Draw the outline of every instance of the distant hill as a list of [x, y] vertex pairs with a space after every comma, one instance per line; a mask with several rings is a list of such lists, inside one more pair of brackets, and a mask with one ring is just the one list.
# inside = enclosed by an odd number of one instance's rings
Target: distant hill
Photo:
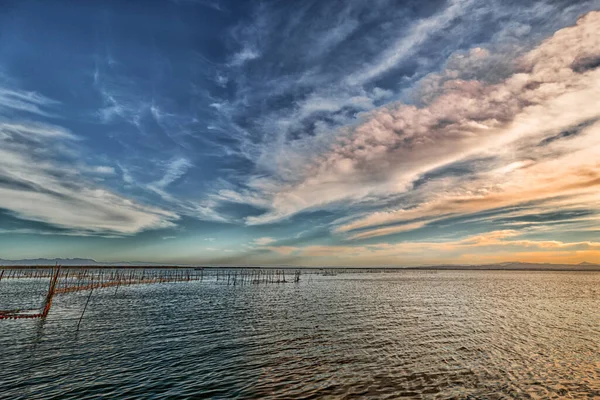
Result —
[[[381, 267], [387, 269], [409, 269], [413, 270], [417, 269], [434, 270], [513, 270], [544, 271], [600, 271], [600, 264], [585, 262], [577, 264], [528, 263], [516, 261], [490, 264], [456, 264], [430, 265], [410, 267]], [[115, 262], [111, 263], [103, 262], [99, 262], [93, 259], [79, 258], [57, 258], [53, 259], [41, 258], [35, 259], [9, 260], [0, 259], [0, 266], [53, 266], [57, 264], [64, 266], [89, 266], [108, 267], [112, 266], [133, 267], [141, 267], [146, 266], [153, 267], [168, 266], [177, 267], [191, 266], [180, 264], [164, 264], [145, 262]], [[329, 269], [369, 269], [364, 267], [350, 267], [339, 266], [337, 267], [325, 267]], [[287, 266], [291, 268], [303, 268], [301, 267]], [[229, 267], [243, 267], [241, 266], [226, 266]]]
[[600, 264], [585, 262], [578, 264], [563, 264], [541, 263], [509, 262], [502, 263], [473, 265], [436, 265], [419, 267], [417, 268], [432, 269], [465, 270], [528, 270], [533, 271], [537, 270], [542, 271], [600, 271]]
[[60, 258], [50, 259], [42, 258], [33, 259], [11, 260], [0, 259], [0, 265], [7, 266], [38, 266], [42, 265], [46, 266], [51, 265], [84, 265], [88, 266], [97, 265], [101, 264], [92, 259], [76, 258]]
[[[158, 266], [162, 264], [143, 262], [115, 262], [113, 263], [99, 262], [93, 259], [77, 258], [55, 258], [53, 259], [41, 258], [33, 259], [10, 260], [0, 259], [0, 266], [52, 266], [56, 265], [67, 266]], [[171, 265], [175, 266], [175, 264], [167, 264]]]

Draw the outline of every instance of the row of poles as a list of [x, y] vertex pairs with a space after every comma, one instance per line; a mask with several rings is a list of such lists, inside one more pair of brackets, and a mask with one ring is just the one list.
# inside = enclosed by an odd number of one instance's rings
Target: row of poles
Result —
[[69, 267], [63, 268], [57, 266], [53, 268], [17, 268], [0, 270], [0, 281], [10, 279], [41, 279], [50, 278], [48, 292], [40, 310], [0, 310], [0, 320], [7, 319], [42, 318], [48, 315], [54, 295], [83, 291], [90, 291], [82, 317], [94, 289], [115, 287], [115, 295], [121, 286], [178, 282], [200, 281], [209, 280], [213, 282], [235, 286], [248, 284], [295, 283], [300, 282], [301, 270], [289, 271], [286, 278], [286, 269], [206, 268], [182, 268], [178, 269], [156, 268], [152, 269], [96, 268]]
[[[147, 269], [98, 269], [88, 268], [62, 267], [57, 278], [56, 293], [67, 293], [100, 288], [138, 284], [162, 283], [209, 280], [223, 284], [233, 285], [299, 282], [302, 272], [298, 270], [243, 268], [225, 268]], [[54, 277], [55, 268], [33, 269], [20, 268], [18, 269], [6, 269], [0, 270], [0, 281], [10, 279], [42, 279]]]
[[[0, 310], [0, 320], [5, 319], [21, 319], [44, 318], [48, 315], [52, 304], [53, 298], [56, 293], [56, 289], [60, 272], [60, 265], [52, 269], [51, 277], [47, 294], [43, 303], [43, 307], [37, 312], [39, 310]], [[0, 283], [4, 275], [5, 269], [0, 272]]]
[[[291, 276], [290, 282], [299, 282], [302, 271], [298, 270], [263, 268], [221, 268], [217, 267], [201, 268], [183, 268], [179, 269], [165, 268], [144, 268], [128, 269], [123, 267], [119, 268], [100, 268], [62, 267], [62, 271], [59, 277], [58, 292], [69, 292], [81, 290], [88, 290], [93, 281], [95, 288], [144, 283], [156, 283], [204, 280], [212, 278], [217, 281], [222, 282], [226, 281], [230, 284], [259, 283], [287, 283], [286, 272]], [[35, 279], [52, 278], [54, 269], [46, 267], [32, 268], [7, 268], [0, 270], [0, 282], [4, 279], [18, 279], [22, 278]], [[307, 274], [316, 274], [326, 276], [334, 276], [348, 271], [341, 269], [310, 269], [303, 272]], [[388, 272], [380, 269], [374, 269], [367, 272]]]
[[240, 269], [233, 270], [229, 269], [225, 270], [216, 269], [216, 282], [225, 282], [225, 278], [228, 285], [260, 284], [275, 283], [286, 283], [290, 282], [297, 283], [300, 281], [301, 274], [301, 270], [295, 270], [292, 276], [288, 270], [289, 282], [286, 278], [285, 271], [284, 269]]

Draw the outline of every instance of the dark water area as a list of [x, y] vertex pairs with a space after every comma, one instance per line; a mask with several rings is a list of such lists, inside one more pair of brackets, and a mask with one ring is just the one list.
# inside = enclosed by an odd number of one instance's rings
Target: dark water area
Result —
[[[215, 282], [200, 281], [121, 287], [95, 290], [77, 333], [75, 329], [89, 292], [68, 293], [57, 296], [46, 320], [20, 320], [0, 321], [0, 399], [190, 398], [245, 398], [289, 399], [404, 398], [425, 399], [600, 398], [600, 273], [574, 272], [432, 271], [404, 271], [392, 273], [303, 276], [300, 283], [230, 286]], [[0, 281], [0, 309], [40, 301], [41, 297], [32, 298], [28, 285], [47, 287], [47, 281], [36, 283], [26, 278]]]

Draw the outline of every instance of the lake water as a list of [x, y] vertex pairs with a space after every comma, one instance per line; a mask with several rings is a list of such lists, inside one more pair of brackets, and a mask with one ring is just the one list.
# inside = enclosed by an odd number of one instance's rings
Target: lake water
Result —
[[[83, 292], [58, 295], [47, 320], [0, 321], [0, 398], [21, 399], [150, 398], [154, 399], [173, 398], [427, 398], [600, 398], [600, 273], [566, 272], [442, 271], [404, 271], [392, 273], [302, 277], [301, 283], [231, 286], [203, 281], [134, 286], [94, 291], [78, 332], [74, 331], [89, 293]], [[0, 309], [30, 301], [19, 295], [31, 280], [5, 280], [0, 283]]]

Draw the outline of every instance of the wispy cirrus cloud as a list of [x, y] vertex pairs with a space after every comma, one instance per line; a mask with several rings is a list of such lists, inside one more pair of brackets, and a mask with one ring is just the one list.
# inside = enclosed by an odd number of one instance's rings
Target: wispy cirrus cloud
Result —
[[192, 165], [186, 158], [181, 157], [175, 159], [168, 163], [164, 176], [158, 181], [151, 185], [162, 190], [183, 176], [186, 172]]
[[53, 114], [49, 111], [44, 109], [45, 106], [55, 105], [57, 102], [39, 94], [32, 92], [14, 90], [3, 87], [0, 90], [0, 105], [5, 113], [10, 112], [26, 112], [36, 114], [42, 116], [52, 116]]
[[401, 61], [417, 52], [417, 49], [433, 36], [448, 28], [452, 22], [461, 17], [465, 17], [467, 13], [473, 12], [476, 4], [474, 0], [451, 0], [443, 10], [429, 17], [417, 21], [397, 40], [386, 49], [378, 58], [376, 62], [351, 74], [346, 78], [346, 82], [351, 85], [355, 85], [362, 84], [368, 81], [376, 78], [393, 68], [397, 68]]
[[[111, 174], [115, 171], [111, 167], [82, 165], [77, 170], [71, 167], [72, 158], [78, 154], [75, 144], [79, 139], [75, 134], [59, 126], [30, 120], [31, 115], [35, 117], [53, 115], [57, 110], [57, 103], [37, 94], [12, 88], [1, 91], [19, 99], [19, 103], [2, 102], [0, 109], [3, 118], [0, 122], [0, 208], [7, 210], [22, 219], [43, 222], [57, 227], [68, 228], [79, 235], [94, 234], [104, 235], [109, 234], [125, 235], [132, 234], [148, 229], [171, 227], [178, 218], [177, 214], [154, 207], [144, 205], [99, 186], [86, 174]], [[44, 111], [51, 106], [52, 112]]]

